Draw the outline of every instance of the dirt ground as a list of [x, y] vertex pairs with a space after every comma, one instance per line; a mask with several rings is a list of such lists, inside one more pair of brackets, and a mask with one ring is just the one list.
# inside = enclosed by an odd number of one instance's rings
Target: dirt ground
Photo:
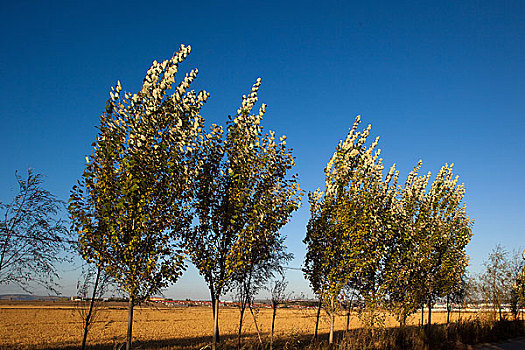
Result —
[[[0, 349], [42, 349], [78, 347], [81, 341], [82, 331], [82, 322], [78, 307], [72, 302], [2, 302], [0, 306]], [[212, 330], [212, 309], [204, 306], [186, 307], [166, 307], [142, 306], [135, 308], [133, 331], [133, 340], [145, 348], [201, 348], [210, 342]], [[88, 345], [100, 348], [112, 348], [125, 341], [127, 322], [127, 311], [124, 304], [113, 303], [100, 308], [96, 316], [96, 321], [89, 334]], [[314, 333], [316, 313], [316, 309], [279, 308], [277, 315], [275, 329], [275, 337], [297, 337]], [[254, 320], [255, 316], [261, 337], [267, 343], [271, 328], [271, 309], [261, 308], [253, 315], [247, 312], [243, 332], [248, 340], [257, 342], [258, 338]], [[238, 331], [239, 310], [235, 308], [221, 308], [219, 315], [221, 335], [233, 344]], [[346, 329], [346, 317], [342, 315], [336, 318], [335, 329], [340, 331]], [[321, 334], [329, 331], [328, 317], [322, 316], [318, 330]], [[433, 323], [442, 323], [446, 321], [446, 313], [432, 312]], [[350, 316], [350, 328], [358, 328], [363, 326], [355, 313]], [[416, 325], [420, 322], [421, 314], [415, 314], [409, 320], [409, 324]], [[386, 316], [386, 327], [398, 326], [393, 317]], [[452, 321], [456, 320], [459, 315], [453, 314]], [[461, 317], [470, 317], [467, 313]]]

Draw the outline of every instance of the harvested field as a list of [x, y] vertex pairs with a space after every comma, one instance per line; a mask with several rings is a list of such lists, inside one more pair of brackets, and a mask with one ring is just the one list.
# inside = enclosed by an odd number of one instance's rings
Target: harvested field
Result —
[[[46, 349], [78, 347], [81, 341], [82, 323], [76, 306], [72, 303], [5, 302], [0, 305], [0, 349]], [[203, 347], [211, 341], [212, 313], [210, 307], [165, 307], [143, 306], [135, 308], [133, 331], [133, 338], [139, 348], [155, 348], [190, 349]], [[127, 311], [124, 304], [113, 303], [101, 308], [88, 339], [88, 345], [102, 348], [113, 349], [116, 345], [125, 341], [127, 321]], [[302, 309], [282, 308], [278, 310], [276, 322], [276, 336], [286, 339], [314, 335], [316, 309]], [[235, 344], [238, 327], [239, 310], [232, 308], [221, 308], [220, 313], [220, 332], [229, 344]], [[271, 324], [271, 309], [259, 309], [256, 317], [263, 341], [268, 341]], [[258, 339], [252, 315], [247, 311], [244, 332], [246, 342], [256, 342]], [[319, 328], [320, 334], [329, 332], [328, 318], [322, 316]], [[346, 317], [341, 316], [336, 319], [336, 330], [343, 331], [346, 327]], [[433, 322], [442, 323], [446, 320], [446, 313], [433, 312]], [[361, 323], [355, 314], [350, 317], [350, 328], [360, 328]], [[421, 314], [412, 316], [408, 323], [417, 326]], [[397, 326], [395, 319], [387, 316], [386, 326]], [[458, 316], [454, 315], [453, 320]]]

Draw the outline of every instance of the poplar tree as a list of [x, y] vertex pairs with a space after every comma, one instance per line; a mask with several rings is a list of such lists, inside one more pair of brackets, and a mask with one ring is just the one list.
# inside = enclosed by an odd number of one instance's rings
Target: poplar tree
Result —
[[234, 117], [228, 119], [226, 135], [221, 127], [214, 125], [199, 147], [200, 159], [204, 160], [200, 171], [195, 179], [196, 213], [198, 221], [193, 232], [187, 236], [186, 245], [192, 261], [204, 278], [209, 288], [213, 313], [213, 349], [219, 340], [218, 317], [220, 297], [231, 289], [235, 274], [244, 272], [250, 266], [255, 266], [271, 258], [274, 250], [279, 249], [280, 235], [279, 230], [287, 223], [292, 212], [299, 207], [301, 191], [297, 182], [296, 175], [286, 176], [295, 163], [290, 149], [286, 145], [286, 137], [282, 136], [277, 142], [274, 131], [264, 134], [261, 124], [266, 106], [263, 104], [257, 113], [251, 114], [254, 106], [258, 99], [257, 95], [260, 85], [259, 78], [248, 96], [243, 96], [241, 106]]
[[356, 132], [361, 120], [358, 116], [344, 141], [339, 143], [334, 154], [325, 168], [325, 192], [318, 190], [309, 194], [311, 217], [308, 223], [306, 237], [303, 242], [308, 246], [303, 270], [313, 289], [320, 299], [330, 317], [330, 333], [329, 342], [333, 343], [333, 331], [335, 317], [344, 288], [349, 286], [368, 298], [374, 291], [378, 284], [376, 270], [381, 258], [379, 254], [383, 249], [383, 235], [386, 231], [382, 227], [383, 205], [389, 204], [385, 196], [390, 194], [388, 187], [394, 173], [394, 166], [384, 182], [382, 178], [383, 165], [379, 157], [380, 151], [376, 149], [378, 138], [369, 147], [365, 146], [371, 126], [360, 132]]
[[191, 197], [191, 183], [198, 166], [195, 150], [203, 121], [198, 112], [209, 95], [204, 91], [198, 92], [187, 90], [197, 74], [197, 69], [191, 70], [169, 95], [179, 64], [190, 54], [191, 47], [182, 45], [171, 59], [160, 62], [154, 61], [145, 78], [139, 93], [124, 92], [119, 81], [112, 90], [104, 112], [100, 118], [100, 124], [92, 155], [86, 158], [87, 163], [81, 181], [72, 190], [69, 207], [73, 229], [78, 233], [81, 256], [104, 271], [129, 296], [127, 343], [126, 348], [130, 350], [132, 337], [133, 308], [136, 303], [147, 298], [177, 280], [184, 268], [181, 238], [191, 223], [190, 203]]
[[456, 291], [460, 288], [463, 276], [469, 261], [466, 251], [466, 246], [469, 242], [472, 235], [471, 228], [472, 222], [466, 213], [466, 205], [463, 201], [465, 189], [463, 184], [458, 184], [458, 177], [453, 174], [453, 165], [445, 164], [439, 171], [428, 192], [425, 199], [427, 210], [427, 224], [423, 231], [426, 235], [427, 244], [430, 248], [425, 281], [426, 287], [429, 312], [428, 324], [431, 324], [431, 309], [434, 303], [438, 298], [443, 297]]
[[[431, 310], [433, 303], [439, 298], [456, 292], [461, 286], [462, 280], [468, 261], [465, 249], [472, 235], [471, 230], [472, 222], [466, 214], [466, 206], [463, 202], [465, 190], [463, 185], [457, 185], [458, 179], [452, 172], [453, 165], [443, 165], [427, 192], [428, 184], [431, 176], [430, 172], [422, 177], [418, 175], [421, 165], [421, 160], [407, 178], [403, 188], [399, 190], [400, 194], [394, 216], [394, 234], [388, 250], [385, 272], [385, 288], [389, 296], [388, 303], [401, 325], [404, 325], [406, 318], [418, 308], [426, 305]], [[429, 310], [428, 323], [431, 324], [431, 314]]]
[[347, 285], [363, 302], [364, 310], [359, 315], [367, 327], [371, 329], [379, 322], [383, 323], [382, 314], [377, 312], [382, 305], [385, 297], [384, 292], [384, 264], [392, 232], [392, 222], [391, 207], [396, 198], [397, 173], [394, 164], [383, 179], [383, 166], [379, 150], [375, 150], [377, 139], [363, 155], [361, 165], [357, 170], [347, 191], [340, 205], [336, 207], [340, 229], [346, 233], [350, 250], [347, 254], [346, 262], [350, 270], [350, 278]]
[[425, 295], [424, 277], [425, 275], [424, 264], [427, 258], [427, 254], [422, 245], [425, 238], [424, 232], [421, 228], [425, 225], [423, 201], [430, 174], [419, 177], [418, 172], [421, 166], [421, 161], [416, 166], [409, 174], [403, 186], [397, 189], [397, 200], [394, 204], [392, 213], [393, 229], [386, 256], [384, 282], [385, 291], [388, 296], [387, 306], [399, 321], [400, 326], [404, 326], [408, 316], [416, 311], [424, 303]]

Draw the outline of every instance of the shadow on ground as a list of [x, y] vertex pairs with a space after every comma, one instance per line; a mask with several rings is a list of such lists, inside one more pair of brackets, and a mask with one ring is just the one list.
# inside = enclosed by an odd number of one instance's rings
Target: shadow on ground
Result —
[[[510, 342], [503, 340], [525, 336], [525, 326], [523, 321], [500, 321], [492, 323], [485, 323], [477, 321], [468, 321], [428, 327], [408, 326], [401, 329], [397, 328], [377, 329], [372, 330], [363, 328], [334, 332], [334, 346], [328, 346], [328, 333], [321, 333], [316, 340], [311, 334], [292, 334], [275, 338], [273, 348], [295, 350], [306, 349], [311, 350], [334, 349], [354, 350], [367, 349], [388, 349], [392, 350], [419, 349], [439, 350], [446, 349], [501, 349], [506, 350], [525, 349], [523, 340]], [[170, 338], [133, 342], [133, 349], [170, 349], [174, 350], [197, 349], [210, 349], [211, 336], [199, 336], [201, 337]], [[260, 342], [256, 333], [244, 333], [242, 340], [242, 349], [269, 349], [270, 338], [267, 334], [263, 335]], [[236, 335], [223, 335], [218, 349], [238, 349], [238, 344]], [[88, 341], [88, 349], [97, 350], [118, 350], [126, 348], [123, 343], [111, 343], [90, 345]], [[79, 344], [69, 344], [37, 347], [41, 350], [62, 349], [79, 349]], [[91, 339], [91, 343], [96, 343], [96, 339]]]

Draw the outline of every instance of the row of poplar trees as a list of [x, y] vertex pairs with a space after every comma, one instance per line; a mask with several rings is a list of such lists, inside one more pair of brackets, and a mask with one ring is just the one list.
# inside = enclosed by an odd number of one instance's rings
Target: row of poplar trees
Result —
[[429, 187], [432, 174], [420, 175], [421, 161], [413, 168], [403, 185], [399, 181], [399, 174], [394, 164], [385, 176], [377, 138], [367, 146], [370, 128], [358, 131], [360, 120], [358, 115], [345, 140], [339, 143], [325, 170], [325, 190], [309, 193], [311, 216], [304, 241], [307, 246], [304, 268], [304, 272], [314, 291], [330, 317], [330, 342], [333, 341], [334, 318], [344, 300], [359, 300], [362, 320], [370, 327], [381, 322], [386, 310], [395, 315], [401, 326], [405, 324], [407, 317], [426, 305], [429, 309], [429, 325], [431, 307], [438, 298], [453, 294], [460, 289], [468, 259], [465, 248], [471, 237], [472, 222], [467, 215], [463, 200], [465, 188], [452, 173], [453, 164], [443, 166]]
[[[210, 95], [205, 91], [196, 92], [189, 87], [199, 73], [195, 68], [175, 85], [175, 77], [180, 65], [190, 52], [191, 47], [182, 45], [171, 59], [160, 62], [154, 61], [137, 93], [124, 92], [119, 81], [112, 89], [98, 128], [98, 133], [81, 179], [71, 192], [69, 208], [73, 228], [78, 234], [79, 252], [85, 260], [97, 266], [99, 273], [109, 277], [129, 296], [127, 350], [131, 348], [134, 306], [178, 280], [185, 268], [185, 260], [189, 259], [198, 269], [209, 288], [213, 315], [213, 349], [219, 340], [219, 300], [236, 285], [288, 259], [280, 230], [299, 207], [302, 193], [295, 175], [289, 175], [295, 162], [284, 136], [276, 139], [274, 132], [264, 133], [261, 124], [266, 108], [264, 104], [254, 113], [260, 79], [255, 83], [234, 116], [228, 118], [226, 129], [214, 124], [206, 129], [200, 110]], [[326, 189], [309, 194], [311, 215], [305, 240], [307, 250], [304, 271], [313, 289], [331, 316], [330, 342], [333, 338], [334, 318], [343, 297], [351, 292], [365, 304], [365, 320], [373, 325], [381, 309], [389, 309], [403, 325], [407, 317], [425, 304], [430, 307], [437, 298], [454, 292], [459, 285], [468, 260], [464, 250], [471, 236], [471, 223], [462, 204], [464, 189], [452, 175], [452, 166], [445, 165], [427, 191], [430, 175], [418, 176], [420, 162], [411, 172], [403, 186], [398, 183], [398, 174], [393, 166], [385, 177], [376, 139], [370, 146], [365, 145], [371, 128], [358, 132], [359, 116], [345, 140], [341, 142], [326, 168]]]
[[277, 140], [273, 132], [264, 133], [261, 125], [266, 105], [252, 113], [260, 84], [258, 79], [234, 116], [228, 118], [226, 130], [214, 124], [206, 130], [200, 110], [209, 96], [208, 92], [189, 90], [199, 71], [191, 70], [177, 85], [174, 78], [179, 66], [190, 52], [191, 47], [182, 45], [171, 59], [160, 62], [154, 61], [147, 73], [140, 91], [135, 94], [123, 91], [120, 82], [112, 89], [105, 110], [101, 117], [92, 155], [86, 158], [87, 163], [81, 179], [71, 192], [69, 207], [73, 227], [79, 237], [79, 249], [82, 257], [110, 277], [129, 297], [127, 342], [126, 350], [131, 348], [133, 316], [133, 306], [178, 280], [185, 268], [185, 259], [189, 259], [198, 269], [209, 287], [213, 308], [213, 349], [219, 340], [218, 319], [218, 301], [235, 283], [285, 256], [284, 238], [279, 231], [299, 205], [302, 192], [295, 176], [288, 174], [295, 162], [283, 136]]

